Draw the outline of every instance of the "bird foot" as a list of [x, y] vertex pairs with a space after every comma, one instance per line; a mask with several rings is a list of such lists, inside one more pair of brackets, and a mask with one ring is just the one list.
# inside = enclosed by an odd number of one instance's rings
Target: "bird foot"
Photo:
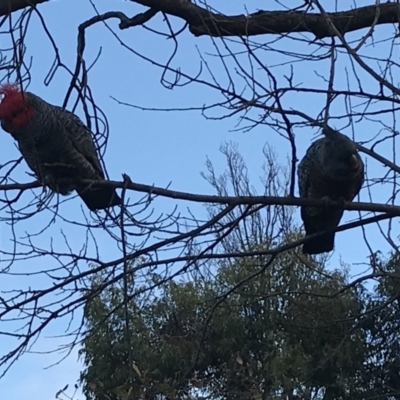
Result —
[[[323, 201], [323, 206], [325, 210], [326, 210], [333, 207], [334, 208], [344, 208], [346, 200], [342, 197], [340, 197], [334, 200], [332, 199], [328, 196], [325, 196], [321, 198], [322, 203]], [[332, 204], [332, 203], [336, 203], [337, 204]]]
[[49, 174], [48, 174], [43, 177], [43, 184], [49, 187], [55, 186], [56, 184], [56, 182], [53, 176]]
[[321, 198], [321, 200], [323, 203], [323, 207], [324, 211], [330, 210], [328, 209], [331, 207], [332, 201], [329, 196], [325, 196]]
[[336, 201], [339, 203], [340, 207], [340, 208], [344, 208], [345, 206], [346, 201], [343, 197], [339, 197]]

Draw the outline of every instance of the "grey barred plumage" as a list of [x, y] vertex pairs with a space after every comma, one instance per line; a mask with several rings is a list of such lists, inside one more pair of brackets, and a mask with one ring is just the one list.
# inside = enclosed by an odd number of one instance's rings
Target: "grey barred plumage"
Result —
[[52, 105], [30, 92], [20, 93], [9, 85], [1, 92], [6, 95], [0, 106], [0, 118], [2, 128], [11, 134], [17, 141], [20, 150], [29, 167], [44, 184], [54, 191], [62, 195], [66, 195], [76, 190], [90, 210], [103, 209], [120, 204], [121, 200], [113, 188], [106, 187], [96, 188], [79, 183], [80, 179], [95, 180], [104, 180], [104, 173], [100, 163], [90, 130], [86, 126], [75, 114], [58, 106]]
[[[364, 179], [364, 165], [357, 151], [355, 143], [345, 135], [330, 130], [325, 132], [325, 137], [314, 142], [308, 149], [304, 157], [298, 165], [298, 181], [300, 198], [323, 199], [352, 201], [361, 189]], [[343, 210], [323, 207], [301, 207], [301, 216], [305, 226], [306, 236], [329, 229], [336, 228], [339, 224], [343, 214]], [[333, 250], [335, 233], [327, 233], [305, 243], [302, 251], [307, 254], [317, 254]]]

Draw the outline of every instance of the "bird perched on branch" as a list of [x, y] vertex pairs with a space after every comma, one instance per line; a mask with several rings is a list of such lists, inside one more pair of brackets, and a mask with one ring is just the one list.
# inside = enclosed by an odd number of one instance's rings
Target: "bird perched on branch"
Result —
[[91, 131], [85, 125], [76, 115], [60, 107], [52, 105], [30, 92], [21, 92], [16, 84], [6, 84], [0, 87], [0, 94], [4, 96], [0, 104], [0, 119], [3, 130], [11, 134], [18, 143], [19, 149], [28, 165], [40, 181], [54, 191], [62, 195], [68, 195], [75, 189], [90, 210], [104, 209], [120, 204], [121, 200], [113, 188], [104, 186], [100, 187], [80, 183], [79, 180], [104, 180], [104, 175], [93, 140]]
[[[314, 142], [308, 149], [305, 156], [298, 165], [298, 180], [300, 197], [310, 199], [323, 199], [335, 201], [352, 201], [361, 189], [364, 179], [364, 165], [353, 141], [344, 135], [332, 130], [324, 130], [325, 137]], [[330, 207], [311, 207], [301, 206], [301, 216], [305, 226], [306, 236], [329, 229], [337, 228], [344, 211]], [[333, 250], [335, 233], [331, 232], [315, 238], [303, 244], [303, 253], [310, 254], [317, 254]]]

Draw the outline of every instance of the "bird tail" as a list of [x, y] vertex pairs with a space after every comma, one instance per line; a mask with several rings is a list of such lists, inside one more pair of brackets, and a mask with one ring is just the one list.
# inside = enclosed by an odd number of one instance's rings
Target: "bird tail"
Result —
[[92, 211], [109, 208], [121, 204], [121, 199], [112, 187], [101, 187], [97, 188], [89, 187], [84, 188], [77, 191], [79, 195], [82, 199], [88, 208]]
[[[310, 240], [303, 244], [302, 250], [304, 254], [318, 254], [332, 251], [334, 247], [335, 236], [335, 232], [327, 233], [315, 238]], [[312, 234], [310, 231], [306, 236], [306, 237]], [[317, 232], [312, 232], [313, 234]]]
[[[326, 230], [330, 228], [334, 228], [338, 226], [344, 211], [330, 212], [324, 212], [310, 216], [307, 212], [307, 210], [304, 206], [301, 210], [301, 215], [304, 222], [304, 226], [306, 234], [306, 237]], [[335, 232], [328, 232], [312, 239], [303, 244], [303, 254], [318, 254], [332, 251], [334, 248], [335, 236]]]

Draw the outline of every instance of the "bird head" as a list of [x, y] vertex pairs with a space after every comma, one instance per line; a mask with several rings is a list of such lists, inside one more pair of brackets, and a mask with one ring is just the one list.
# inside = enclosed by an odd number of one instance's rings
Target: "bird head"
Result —
[[327, 174], [338, 179], [347, 179], [352, 176], [359, 173], [360, 169], [362, 169], [362, 162], [358, 155], [355, 143], [346, 136], [336, 132], [335, 136], [328, 136], [324, 139], [323, 144], [321, 164], [325, 169]]
[[0, 119], [2, 128], [6, 131], [12, 134], [25, 126], [35, 114], [35, 110], [31, 104], [29, 96], [27, 93], [21, 92], [17, 84], [5, 84], [0, 87], [0, 93], [3, 97], [0, 104]]

